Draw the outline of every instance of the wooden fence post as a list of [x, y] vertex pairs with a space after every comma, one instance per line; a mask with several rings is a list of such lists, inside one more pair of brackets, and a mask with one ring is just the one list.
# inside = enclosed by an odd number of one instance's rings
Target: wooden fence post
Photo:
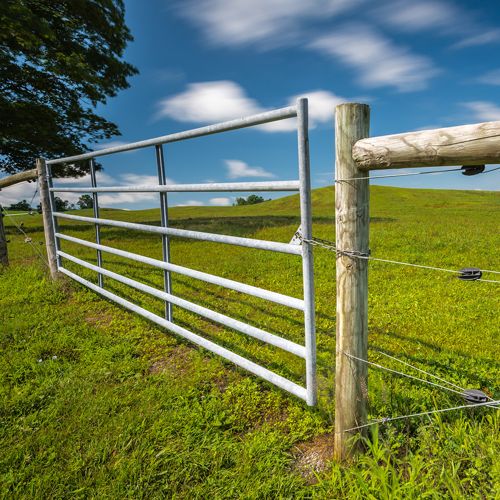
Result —
[[[346, 459], [356, 451], [351, 443], [352, 437], [357, 431], [345, 432], [346, 430], [366, 423], [367, 390], [367, 364], [348, 357], [346, 353], [362, 359], [367, 359], [368, 335], [368, 261], [337, 252], [336, 267], [337, 306], [336, 320], [335, 440], [334, 453], [337, 460]], [[345, 181], [340, 180], [368, 176], [369, 172], [360, 170], [354, 161], [352, 155], [352, 149], [355, 142], [368, 136], [370, 109], [366, 104], [348, 103], [336, 107], [335, 139], [336, 145], [336, 179], [335, 192], [336, 248], [341, 251], [354, 251], [367, 254], [369, 250], [369, 179]]]
[[56, 279], [58, 278], [55, 234], [50, 197], [49, 186], [47, 176], [47, 167], [44, 159], [39, 158], [36, 161], [38, 175], [40, 202], [41, 204], [43, 220], [47, 254], [51, 278]]

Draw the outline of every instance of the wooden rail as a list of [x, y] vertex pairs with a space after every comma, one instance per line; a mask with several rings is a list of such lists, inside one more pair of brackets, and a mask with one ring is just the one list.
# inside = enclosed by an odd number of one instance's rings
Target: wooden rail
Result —
[[353, 146], [352, 155], [357, 165], [364, 170], [393, 169], [401, 168], [464, 165], [493, 164], [500, 163], [500, 121], [468, 125], [368, 138], [357, 141]]
[[22, 172], [6, 177], [0, 179], [0, 189], [16, 184], [20, 182], [32, 180], [36, 179], [38, 174], [36, 168], [28, 171]]
[[[0, 189], [22, 182], [36, 179], [38, 174], [36, 169], [31, 170], [19, 173], [6, 177], [0, 179]], [[3, 215], [4, 214], [0, 213], [0, 265], [5, 266], [9, 265], [7, 244], [7, 240], [4, 227], [3, 220]]]

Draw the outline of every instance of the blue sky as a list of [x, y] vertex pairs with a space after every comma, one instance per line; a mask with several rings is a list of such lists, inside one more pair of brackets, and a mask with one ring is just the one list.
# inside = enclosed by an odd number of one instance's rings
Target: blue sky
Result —
[[[99, 113], [118, 124], [123, 135], [99, 147], [149, 138], [287, 105], [301, 95], [310, 98], [312, 186], [326, 186], [334, 178], [333, 112], [336, 104], [347, 101], [367, 102], [372, 107], [371, 135], [379, 135], [500, 119], [500, 3], [496, 0], [245, 0], [215, 0], [151, 1], [127, 0], [126, 20], [135, 38], [126, 51], [126, 59], [138, 67], [140, 74], [131, 80], [131, 87], [99, 108]], [[177, 183], [238, 180], [297, 179], [296, 137], [293, 120], [281, 127], [237, 131], [164, 146], [168, 179]], [[101, 158], [104, 169], [98, 182], [109, 185], [156, 183], [154, 148]], [[500, 189], [500, 174], [494, 173], [472, 177], [454, 173], [373, 181], [373, 184], [458, 189]], [[157, 194], [100, 194], [101, 205], [122, 208], [141, 208], [157, 206]], [[169, 195], [169, 204], [232, 204], [232, 194], [182, 194]], [[3, 200], [32, 196], [32, 186], [20, 185], [2, 193]]]

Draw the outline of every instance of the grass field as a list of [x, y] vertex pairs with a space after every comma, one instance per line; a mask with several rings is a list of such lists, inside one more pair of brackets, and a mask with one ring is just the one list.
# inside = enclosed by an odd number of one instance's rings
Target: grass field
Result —
[[[0, 378], [0, 491], [3, 498], [311, 498], [496, 498], [500, 489], [500, 417], [495, 409], [478, 409], [394, 422], [371, 430], [366, 453], [347, 466], [331, 461], [335, 338], [335, 254], [319, 248], [315, 252], [318, 349], [319, 407], [312, 409], [287, 394], [68, 281], [51, 283], [35, 251], [6, 219], [11, 267], [0, 272]], [[464, 387], [483, 389], [493, 397], [500, 398], [499, 284], [461, 281], [452, 274], [373, 262], [370, 266], [369, 300], [370, 360], [398, 370], [403, 366], [380, 355], [379, 349]], [[371, 187], [371, 255], [452, 269], [470, 266], [498, 270], [500, 196], [496, 193]], [[172, 262], [301, 298], [301, 267], [297, 257], [191, 240], [172, 239]], [[171, 223], [174, 227], [288, 242], [299, 224], [297, 197], [291, 196], [252, 206], [232, 207], [181, 207], [170, 210]], [[174, 274], [174, 294], [303, 344], [303, 330], [300, 312]], [[370, 418], [380, 418], [460, 405], [464, 400], [450, 393], [370, 368], [369, 372]], [[175, 322], [302, 384], [304, 380], [303, 360], [174, 307]], [[161, 259], [161, 241], [157, 235], [103, 227], [103, 244]], [[313, 191], [314, 235], [321, 238], [334, 239], [332, 187]], [[162, 289], [163, 271], [104, 253], [104, 267]], [[106, 278], [107, 288], [161, 315], [164, 303]], [[125, 211], [103, 209], [100, 217], [159, 224], [159, 210]], [[43, 252], [40, 215], [15, 218]], [[85, 224], [61, 220], [62, 232], [92, 241], [95, 229]], [[61, 249], [95, 264], [95, 251], [64, 242]], [[66, 267], [95, 282], [95, 274], [68, 262]], [[498, 275], [484, 274], [486, 279], [498, 279]]]

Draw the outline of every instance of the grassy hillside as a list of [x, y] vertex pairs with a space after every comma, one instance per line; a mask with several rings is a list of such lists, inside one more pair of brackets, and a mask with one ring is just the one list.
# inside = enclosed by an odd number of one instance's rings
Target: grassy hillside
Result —
[[[305, 496], [333, 497], [418, 498], [428, 491], [431, 495], [492, 497], [500, 484], [500, 471], [495, 460], [499, 444], [499, 413], [488, 409], [445, 414], [438, 418], [403, 421], [383, 426], [369, 443], [369, 452], [350, 468], [330, 462], [332, 436], [335, 338], [335, 254], [318, 248], [315, 255], [320, 405], [311, 410], [298, 400], [110, 304], [72, 283], [49, 284], [32, 248], [8, 221], [12, 267], [0, 275], [2, 386], [0, 481], [7, 496], [119, 496], [242, 497], [249, 498]], [[498, 326], [499, 286], [493, 283], [463, 283], [450, 274], [372, 262], [370, 269], [370, 360], [400, 370], [402, 366], [379, 355], [379, 349], [464, 387], [480, 388], [500, 398]], [[500, 270], [498, 222], [500, 209], [499, 193], [384, 188], [371, 187], [371, 255], [452, 269], [472, 266]], [[283, 293], [301, 297], [300, 258], [191, 240], [172, 239], [172, 262]], [[297, 195], [248, 207], [181, 207], [170, 209], [170, 219], [175, 227], [288, 242], [299, 224]], [[302, 320], [299, 312], [173, 274], [173, 293], [303, 344]], [[370, 369], [370, 416], [375, 419], [462, 404], [456, 395]], [[175, 322], [303, 384], [305, 364], [297, 358], [175, 307]], [[113, 228], [102, 228], [102, 243], [161, 259], [159, 236]], [[313, 191], [314, 235], [333, 240], [333, 189], [326, 188]], [[104, 254], [104, 266], [161, 289], [162, 271]], [[107, 279], [106, 287], [161, 315], [163, 303]], [[103, 209], [100, 217], [159, 224], [158, 209], [129, 212]], [[94, 238], [93, 227], [61, 219], [61, 231], [89, 240]], [[39, 216], [18, 218], [36, 245], [43, 242]], [[63, 241], [63, 250], [95, 263], [95, 252]], [[69, 263], [67, 267], [94, 281], [94, 274]]]

